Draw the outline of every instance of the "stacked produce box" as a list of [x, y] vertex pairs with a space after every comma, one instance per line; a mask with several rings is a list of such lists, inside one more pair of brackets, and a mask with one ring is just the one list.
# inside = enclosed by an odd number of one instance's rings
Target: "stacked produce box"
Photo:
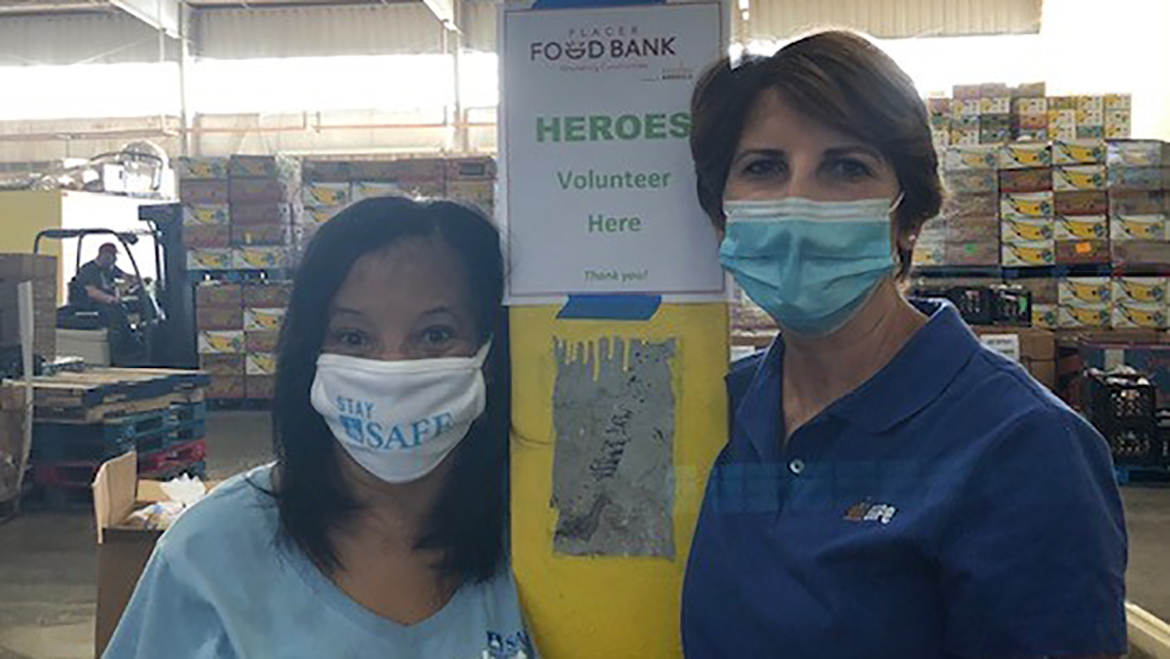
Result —
[[56, 356], [56, 343], [57, 259], [52, 256], [36, 256], [29, 254], [0, 254], [0, 348], [8, 348], [20, 345], [19, 299], [18, 288], [20, 283], [28, 281], [33, 282], [33, 297], [34, 353], [50, 359]]
[[1047, 142], [1022, 142], [1004, 145], [998, 149], [997, 162], [999, 168], [998, 177], [1000, 187], [999, 214], [1001, 233], [1001, 264], [1006, 267], [1050, 266], [1055, 264], [1055, 211], [1052, 182], [1051, 153]]
[[241, 283], [217, 281], [202, 282], [196, 289], [197, 325], [199, 329], [199, 346], [202, 367], [211, 377], [208, 393], [209, 398], [268, 400], [274, 396], [275, 352], [281, 324], [291, 293], [291, 283], [286, 281], [249, 280]]

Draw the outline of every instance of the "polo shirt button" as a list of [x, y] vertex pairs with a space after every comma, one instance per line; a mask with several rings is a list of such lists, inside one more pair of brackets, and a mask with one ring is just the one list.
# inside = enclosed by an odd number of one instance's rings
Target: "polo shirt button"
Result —
[[789, 468], [792, 473], [799, 476], [805, 469], [805, 464], [803, 460], [799, 459], [795, 459], [789, 463]]

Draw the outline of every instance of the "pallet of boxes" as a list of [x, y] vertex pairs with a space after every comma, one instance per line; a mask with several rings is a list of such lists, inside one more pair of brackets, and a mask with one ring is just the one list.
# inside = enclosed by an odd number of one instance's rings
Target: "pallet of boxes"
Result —
[[[180, 195], [185, 208], [184, 238], [188, 248], [188, 270], [195, 291], [197, 332], [201, 364], [211, 377], [207, 396], [214, 406], [264, 405], [273, 398], [275, 342], [287, 302], [302, 210], [300, 161], [276, 156], [233, 156], [229, 158], [184, 159], [180, 161]], [[212, 205], [209, 200], [223, 200]]]
[[31, 471], [34, 488], [30, 496], [33, 502], [56, 508], [78, 504], [89, 507], [93, 477], [104, 462], [133, 451], [137, 454], [138, 471], [160, 481], [182, 474], [204, 475], [206, 454], [204, 389], [209, 379], [201, 371], [152, 369], [91, 368], [77, 372], [64, 372], [34, 378], [34, 414]]

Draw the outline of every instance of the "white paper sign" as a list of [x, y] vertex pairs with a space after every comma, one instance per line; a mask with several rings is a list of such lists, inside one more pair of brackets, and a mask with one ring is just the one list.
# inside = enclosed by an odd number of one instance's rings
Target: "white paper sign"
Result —
[[721, 7], [716, 4], [684, 4], [640, 7], [505, 12], [503, 49], [505, 217], [511, 266], [510, 299], [515, 302], [570, 293], [657, 293], [720, 297], [725, 279], [718, 264], [718, 236], [698, 204], [689, 145], [690, 124], [689, 103], [696, 77], [721, 55]]
[[980, 341], [986, 346], [995, 352], [1005, 357], [1014, 361], [1019, 362], [1021, 357], [1020, 340], [1017, 334], [989, 334], [980, 336]]

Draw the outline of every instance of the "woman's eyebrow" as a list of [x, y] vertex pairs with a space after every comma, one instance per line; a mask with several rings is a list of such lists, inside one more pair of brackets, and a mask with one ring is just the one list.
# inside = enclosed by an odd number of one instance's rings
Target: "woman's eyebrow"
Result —
[[345, 307], [335, 307], [332, 311], [332, 315], [348, 315], [363, 316], [364, 314], [359, 310], [351, 308]]
[[884, 161], [884, 159], [878, 151], [864, 144], [849, 144], [826, 149], [823, 155], [827, 157], [839, 157], [853, 153], [860, 153], [866, 155], [879, 161]]

